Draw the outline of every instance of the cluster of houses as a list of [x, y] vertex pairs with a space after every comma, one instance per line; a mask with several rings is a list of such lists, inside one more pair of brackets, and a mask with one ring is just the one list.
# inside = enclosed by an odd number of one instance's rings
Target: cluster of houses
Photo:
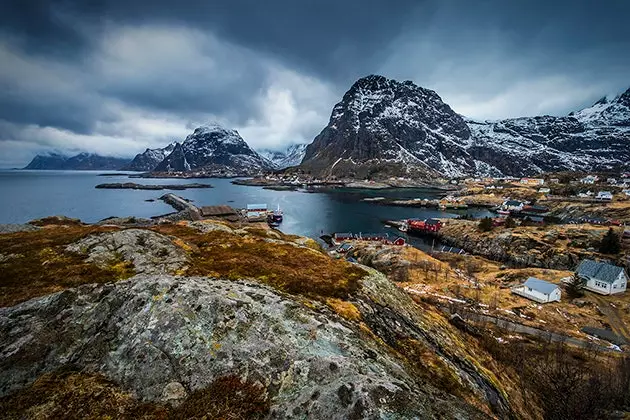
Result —
[[585, 192], [581, 192], [577, 194], [577, 197], [582, 198], [592, 198], [596, 200], [605, 201], [612, 201], [613, 197], [613, 193], [609, 191], [600, 191], [596, 194], [589, 190], [589, 191]]
[[[603, 295], [611, 295], [625, 292], [629, 279], [628, 275], [623, 267], [618, 266], [605, 262], [600, 262], [588, 259], [584, 259], [575, 270], [575, 274], [582, 282], [584, 289]], [[559, 285], [540, 279], [533, 277], [529, 277], [524, 283], [511, 289], [512, 293], [521, 296], [539, 303], [547, 303], [561, 300], [561, 290]]]

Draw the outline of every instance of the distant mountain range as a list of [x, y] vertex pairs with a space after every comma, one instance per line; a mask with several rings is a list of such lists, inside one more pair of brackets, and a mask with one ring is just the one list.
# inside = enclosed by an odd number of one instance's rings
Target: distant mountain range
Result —
[[49, 154], [38, 155], [23, 169], [42, 170], [117, 170], [129, 164], [129, 159], [102, 156], [94, 154], [82, 153], [70, 157], [54, 153]]
[[307, 144], [294, 144], [282, 151], [264, 149], [257, 151], [260, 155], [271, 162], [275, 168], [280, 169], [285, 169], [285, 168], [299, 165], [303, 160], [306, 150]]
[[131, 162], [122, 169], [124, 170], [148, 172], [154, 170], [157, 165], [160, 164], [174, 149], [177, 143], [172, 143], [163, 148], [149, 149], [148, 147], [143, 153], [137, 154]]
[[522, 176], [551, 171], [575, 170], [584, 171], [630, 170], [630, 89], [611, 100], [603, 98], [590, 107], [561, 117], [545, 116], [516, 118], [490, 122], [474, 121], [461, 116], [443, 102], [436, 92], [420, 87], [409, 81], [400, 82], [380, 76], [372, 75], [357, 80], [334, 107], [328, 124], [310, 145], [294, 144], [285, 151], [253, 150], [236, 131], [213, 124], [198, 127], [181, 143], [173, 143], [163, 148], [145, 150], [131, 161], [85, 153], [70, 157], [54, 154], [36, 156], [26, 169], [120, 169], [151, 172], [178, 172], [197, 171], [212, 176], [246, 176], [295, 166], [313, 176], [361, 179], [400, 176], [426, 179], [474, 175], [503, 175]]
[[600, 171], [618, 169], [628, 169], [630, 160], [630, 89], [611, 101], [601, 100], [591, 107], [564, 117], [541, 116], [510, 119], [494, 122], [479, 122], [465, 119], [450, 108], [434, 91], [422, 88], [409, 81], [401, 82], [373, 75], [357, 80], [334, 107], [328, 124], [307, 148], [301, 168], [319, 177], [333, 176], [355, 178], [398, 176], [435, 177], [441, 176], [452, 177], [472, 174], [521, 176], [560, 170]]

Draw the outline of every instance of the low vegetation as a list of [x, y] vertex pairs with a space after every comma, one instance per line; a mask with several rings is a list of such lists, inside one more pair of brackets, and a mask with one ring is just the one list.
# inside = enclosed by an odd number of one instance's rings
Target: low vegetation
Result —
[[610, 418], [611, 411], [628, 409], [630, 402], [630, 357], [598, 353], [593, 350], [572, 348], [563, 343], [535, 342], [522, 341], [508, 342], [499, 336], [499, 340], [491, 334], [484, 334], [480, 341], [482, 345], [505, 369], [509, 369], [517, 375], [524, 400], [530, 401], [529, 408], [533, 412], [538, 407], [542, 410], [544, 419], [553, 420]]
[[162, 225], [154, 229], [159, 232], [174, 236], [185, 242], [190, 251], [191, 262], [185, 274], [190, 275], [212, 276], [233, 279], [252, 278], [291, 294], [301, 295], [322, 300], [329, 298], [345, 299], [358, 288], [358, 281], [366, 274], [364, 270], [347, 262], [331, 260], [327, 255], [308, 247], [299, 247], [286, 241], [291, 242], [291, 237], [284, 238], [280, 233], [272, 232], [281, 239], [270, 237], [265, 229], [248, 229], [247, 234], [243, 235], [217, 230], [206, 233], [202, 233], [189, 227], [180, 225]]
[[[71, 225], [45, 227], [37, 231], [21, 232], [0, 235], [0, 306], [11, 306], [32, 298], [56, 292], [63, 289], [89, 283], [103, 283], [127, 278], [134, 275], [133, 267], [130, 263], [119, 260], [106, 267], [101, 267], [85, 261], [85, 257], [65, 251], [66, 246], [88, 235], [114, 229], [104, 227], [86, 226], [71, 221]], [[53, 219], [55, 226], [58, 219]]]
[[85, 373], [73, 367], [65, 367], [54, 372], [43, 375], [30, 386], [16, 393], [0, 398], [0, 409], [3, 419], [12, 420], [25, 419], [87, 419], [154, 419], [158, 420], [203, 419], [225, 419], [233, 420], [262, 418], [269, 412], [269, 403], [263, 386], [244, 381], [235, 375], [228, 375], [217, 378], [207, 387], [193, 392], [177, 407], [156, 403], [145, 403], [138, 400], [131, 394], [123, 391], [114, 383], [99, 374]]

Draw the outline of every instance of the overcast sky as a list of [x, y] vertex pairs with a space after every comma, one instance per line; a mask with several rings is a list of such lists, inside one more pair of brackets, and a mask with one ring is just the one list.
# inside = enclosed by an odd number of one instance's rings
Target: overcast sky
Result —
[[198, 124], [212, 120], [238, 130], [246, 141], [255, 148], [277, 148], [296, 142], [309, 143], [326, 124], [333, 106], [357, 78], [374, 73], [414, 83], [435, 90], [455, 111], [480, 120], [542, 114], [561, 115], [591, 104], [602, 96], [618, 94], [630, 86], [630, 1], [498, 0], [494, 1], [452, 0], [318, 0], [178, 0], [4, 0], [0, 2], [0, 167], [25, 165], [37, 152], [56, 151], [71, 153], [86, 151], [110, 155], [127, 156], [183, 138]]

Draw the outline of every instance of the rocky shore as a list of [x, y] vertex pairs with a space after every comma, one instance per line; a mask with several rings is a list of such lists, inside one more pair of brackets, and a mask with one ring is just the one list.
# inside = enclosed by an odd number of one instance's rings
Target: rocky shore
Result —
[[197, 189], [214, 188], [209, 184], [194, 183], [188, 184], [158, 184], [154, 185], [140, 184], [128, 182], [126, 183], [108, 183], [96, 185], [95, 188], [100, 189], [122, 189], [145, 190], [176, 190]]

